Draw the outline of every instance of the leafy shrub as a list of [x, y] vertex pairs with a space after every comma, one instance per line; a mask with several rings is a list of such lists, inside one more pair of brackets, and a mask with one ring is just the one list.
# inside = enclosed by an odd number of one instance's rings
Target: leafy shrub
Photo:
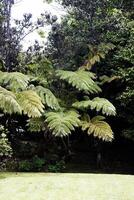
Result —
[[18, 169], [18, 160], [16, 159], [11, 159], [13, 158], [6, 160], [6, 164], [5, 162], [6, 166], [6, 171], [17, 171]]
[[32, 170], [32, 166], [30, 161], [26, 160], [21, 161], [19, 163], [18, 170], [22, 172], [30, 172]]
[[45, 163], [45, 160], [38, 157], [39, 156], [35, 156], [30, 160], [24, 160], [19, 162], [18, 170], [24, 172], [31, 172], [35, 171], [33, 172], [38, 172], [43, 170], [43, 167]]
[[41, 171], [42, 170], [45, 163], [45, 160], [40, 158], [37, 156], [35, 156], [32, 160], [32, 170], [35, 171]]
[[3, 161], [1, 161], [0, 164], [0, 172], [6, 171], [6, 164], [5, 160]]
[[6, 158], [8, 158], [12, 156], [12, 149], [8, 140], [7, 135], [8, 132], [7, 129], [5, 129], [1, 124], [0, 127], [0, 160], [2, 160]]
[[65, 162], [63, 161], [58, 161], [60, 162], [56, 162], [56, 164], [52, 164], [48, 165], [48, 171], [51, 172], [55, 172], [53, 173], [60, 172], [64, 169], [65, 169]]

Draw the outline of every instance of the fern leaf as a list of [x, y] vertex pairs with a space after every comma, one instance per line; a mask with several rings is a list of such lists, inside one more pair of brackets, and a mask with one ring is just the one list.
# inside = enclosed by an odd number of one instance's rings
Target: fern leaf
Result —
[[99, 85], [104, 85], [106, 83], [110, 83], [117, 80], [121, 79], [121, 77], [119, 76], [108, 77], [107, 75], [104, 75], [99, 78], [100, 80]]
[[72, 111], [64, 112], [50, 112], [46, 114], [46, 121], [48, 124], [49, 129], [52, 130], [52, 133], [54, 136], [63, 137], [68, 135], [72, 133], [70, 132], [75, 130], [75, 127], [78, 127], [80, 124], [79, 115], [76, 111], [70, 110]]
[[32, 132], [36, 132], [45, 131], [46, 129], [45, 119], [42, 117], [38, 118], [33, 118], [29, 119], [27, 124], [28, 128], [29, 131]]
[[102, 111], [102, 114], [106, 114], [107, 116], [110, 115], [108, 116], [112, 115], [115, 116], [116, 114], [116, 110], [112, 103], [107, 100], [108, 99], [102, 98], [97, 97], [92, 100], [89, 100], [77, 102], [76, 101], [73, 105], [73, 107], [80, 109], [90, 108], [91, 110], [95, 109], [98, 113], [98, 111]]
[[26, 91], [23, 91], [17, 94], [17, 99], [21, 107], [22, 107], [23, 113], [28, 115], [28, 117], [33, 117], [31, 118], [37, 117], [41, 117], [42, 115], [44, 106], [43, 105], [41, 101], [41, 99], [34, 91], [30, 90]]
[[59, 110], [60, 108], [59, 104], [57, 99], [52, 92], [48, 89], [41, 86], [37, 86], [35, 89], [35, 90], [40, 97], [41, 97], [43, 105], [44, 104], [45, 106], [45, 104], [49, 107], [55, 110]]
[[80, 91], [83, 91], [91, 93], [97, 93], [101, 91], [100, 87], [95, 83], [93, 79], [95, 78], [94, 74], [93, 73], [82, 70], [74, 71], [76, 72], [71, 71], [57, 70], [56, 75], [60, 77], [61, 80], [65, 80], [74, 87]]
[[94, 137], [98, 137], [98, 138], [103, 140], [104, 141], [110, 142], [112, 141], [114, 137], [113, 136], [113, 132], [110, 126], [107, 122], [103, 121], [105, 118], [102, 116], [97, 116], [91, 119], [87, 118], [89, 119], [85, 121], [82, 121], [81, 126], [82, 126], [82, 130], [84, 131], [87, 130], [88, 135], [93, 135]]
[[6, 88], [11, 90], [12, 91], [16, 92], [21, 90], [25, 90], [27, 87], [30, 80], [30, 78], [28, 76], [18, 72], [9, 72], [11, 73], [5, 72], [1, 72], [0, 70], [0, 83], [2, 86], [6, 86]]
[[15, 94], [5, 89], [0, 86], [0, 109], [5, 113], [14, 114], [12, 113], [17, 113], [21, 114], [22, 111], [20, 106], [17, 101]]

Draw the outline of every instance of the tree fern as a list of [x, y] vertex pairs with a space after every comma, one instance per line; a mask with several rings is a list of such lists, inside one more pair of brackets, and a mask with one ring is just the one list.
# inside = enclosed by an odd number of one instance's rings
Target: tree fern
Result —
[[48, 89], [41, 86], [37, 86], [35, 89], [35, 90], [40, 97], [41, 97], [43, 104], [44, 104], [51, 108], [55, 110], [59, 110], [60, 107], [57, 99], [52, 92]]
[[43, 105], [41, 101], [41, 98], [36, 94], [37, 93], [31, 90], [27, 90], [29, 91], [23, 91], [17, 94], [17, 98], [18, 102], [20, 105], [22, 109], [24, 114], [28, 115], [28, 117], [41, 117], [42, 115], [44, 106]]
[[52, 134], [55, 136], [61, 137], [66, 136], [72, 133], [70, 132], [75, 130], [75, 127], [78, 127], [80, 124], [79, 115], [76, 111], [72, 110], [71, 111], [63, 112], [64, 111], [56, 112], [48, 112], [46, 115], [46, 121], [48, 124], [49, 129], [52, 130]]
[[0, 83], [2, 86], [6, 86], [6, 88], [16, 92], [16, 91], [25, 90], [27, 87], [30, 80], [30, 78], [28, 76], [18, 72], [9, 72], [11, 73], [5, 72], [1, 72], [0, 70]]
[[104, 121], [102, 121], [106, 118], [102, 116], [97, 116], [91, 119], [89, 119], [91, 118], [87, 115], [84, 120], [81, 124], [82, 128], [83, 131], [87, 131], [88, 135], [92, 135], [91, 134], [95, 137], [99, 137], [98, 138], [108, 142], [109, 141], [111, 142], [113, 139], [113, 131], [112, 131], [110, 126], [109, 125], [109, 124]]
[[0, 86], [0, 109], [5, 113], [14, 114], [12, 113], [17, 113], [21, 114], [22, 110], [21, 107], [17, 101], [16, 97], [14, 93], [9, 91], [5, 89]]
[[92, 100], [88, 100], [77, 102], [73, 104], [74, 107], [80, 109], [86, 108], [90, 108], [91, 110], [95, 109], [98, 113], [98, 111], [102, 111], [102, 114], [111, 115], [115, 116], [116, 114], [116, 110], [112, 103], [107, 100], [108, 99], [102, 98], [97, 97]]
[[56, 75], [60, 77], [61, 80], [65, 80], [74, 87], [76, 87], [79, 91], [83, 91], [91, 93], [97, 93], [101, 91], [100, 87], [95, 83], [93, 79], [95, 78], [95, 75], [91, 72], [86, 71], [82, 70], [74, 71], [76, 72], [71, 71], [57, 70]]

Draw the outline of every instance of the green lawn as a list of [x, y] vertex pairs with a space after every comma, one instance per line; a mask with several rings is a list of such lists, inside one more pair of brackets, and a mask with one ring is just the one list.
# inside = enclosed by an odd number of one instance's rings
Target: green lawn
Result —
[[134, 176], [122, 175], [116, 175], [94, 174], [58, 174], [36, 173], [21, 173], [17, 174], [13, 173], [6, 174], [2, 173], [0, 175], [0, 200], [134, 200]]

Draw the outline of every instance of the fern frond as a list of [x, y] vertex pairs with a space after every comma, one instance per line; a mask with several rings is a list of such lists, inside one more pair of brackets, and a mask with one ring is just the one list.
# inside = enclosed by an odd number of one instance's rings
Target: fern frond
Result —
[[80, 124], [79, 115], [76, 111], [72, 110], [71, 111], [65, 112], [66, 111], [62, 112], [63, 111], [57, 112], [48, 112], [46, 115], [46, 121], [48, 124], [49, 129], [52, 130], [52, 133], [54, 136], [63, 137], [68, 135], [72, 133], [70, 132], [75, 130], [75, 127], [78, 127]]
[[120, 76], [116, 76], [110, 77], [106, 75], [104, 75], [99, 78], [100, 80], [99, 85], [104, 85], [106, 83], [110, 83], [117, 80], [121, 79], [121, 77]]
[[74, 72], [72, 71], [57, 70], [56, 75], [59, 76], [61, 80], [65, 80], [66, 81], [74, 87], [76, 87], [79, 91], [83, 91], [91, 93], [97, 93], [101, 91], [100, 87], [97, 85], [93, 79], [95, 78], [95, 75], [91, 72], [90, 72], [83, 70], [79, 70]]
[[97, 116], [91, 119], [88, 116], [87, 120], [83, 121], [82, 120], [81, 127], [82, 125], [82, 130], [85, 131], [87, 130], [88, 135], [93, 135], [94, 137], [98, 137], [98, 138], [103, 140], [104, 141], [110, 142], [112, 141], [114, 137], [113, 136], [113, 132], [109, 124], [102, 120], [106, 119], [102, 116]]
[[110, 50], [114, 49], [116, 47], [111, 43], [106, 43], [108, 44], [102, 43], [100, 45], [96, 46], [88, 45], [89, 49], [89, 53], [88, 58], [82, 67], [79, 68], [84, 69], [91, 70], [92, 66], [96, 64], [96, 63], [101, 61], [101, 59], [104, 59]]
[[0, 86], [0, 109], [5, 113], [14, 114], [12, 113], [17, 113], [21, 114], [22, 110], [20, 106], [17, 101], [16, 97], [14, 93], [9, 91], [5, 89]]
[[57, 99], [52, 92], [48, 89], [41, 86], [37, 86], [35, 89], [35, 90], [40, 97], [41, 97], [42, 101], [43, 104], [46, 105], [51, 108], [55, 110], [59, 110], [60, 108], [59, 104]]
[[21, 107], [23, 111], [23, 113], [28, 115], [28, 117], [33, 117], [31, 118], [37, 117], [41, 117], [42, 115], [44, 106], [43, 105], [41, 101], [41, 99], [37, 94], [37, 93], [31, 90], [27, 90], [29, 91], [23, 91], [17, 94], [17, 100]]
[[6, 87], [6, 88], [11, 90], [12, 91], [16, 92], [21, 90], [25, 90], [27, 87], [30, 80], [30, 78], [28, 76], [18, 72], [1, 72], [0, 70], [0, 83], [1, 85]]
[[45, 131], [46, 130], [46, 126], [45, 119], [42, 117], [38, 118], [33, 118], [29, 119], [27, 124], [28, 128], [29, 131], [32, 132], [36, 132]]
[[88, 100], [77, 102], [76, 101], [73, 105], [73, 107], [80, 109], [89, 108], [92, 110], [95, 109], [98, 113], [98, 111], [102, 111], [102, 114], [106, 114], [107, 116], [110, 115], [108, 116], [112, 115], [115, 116], [116, 114], [116, 110], [112, 103], [107, 100], [108, 99], [102, 98], [97, 97], [92, 100]]

